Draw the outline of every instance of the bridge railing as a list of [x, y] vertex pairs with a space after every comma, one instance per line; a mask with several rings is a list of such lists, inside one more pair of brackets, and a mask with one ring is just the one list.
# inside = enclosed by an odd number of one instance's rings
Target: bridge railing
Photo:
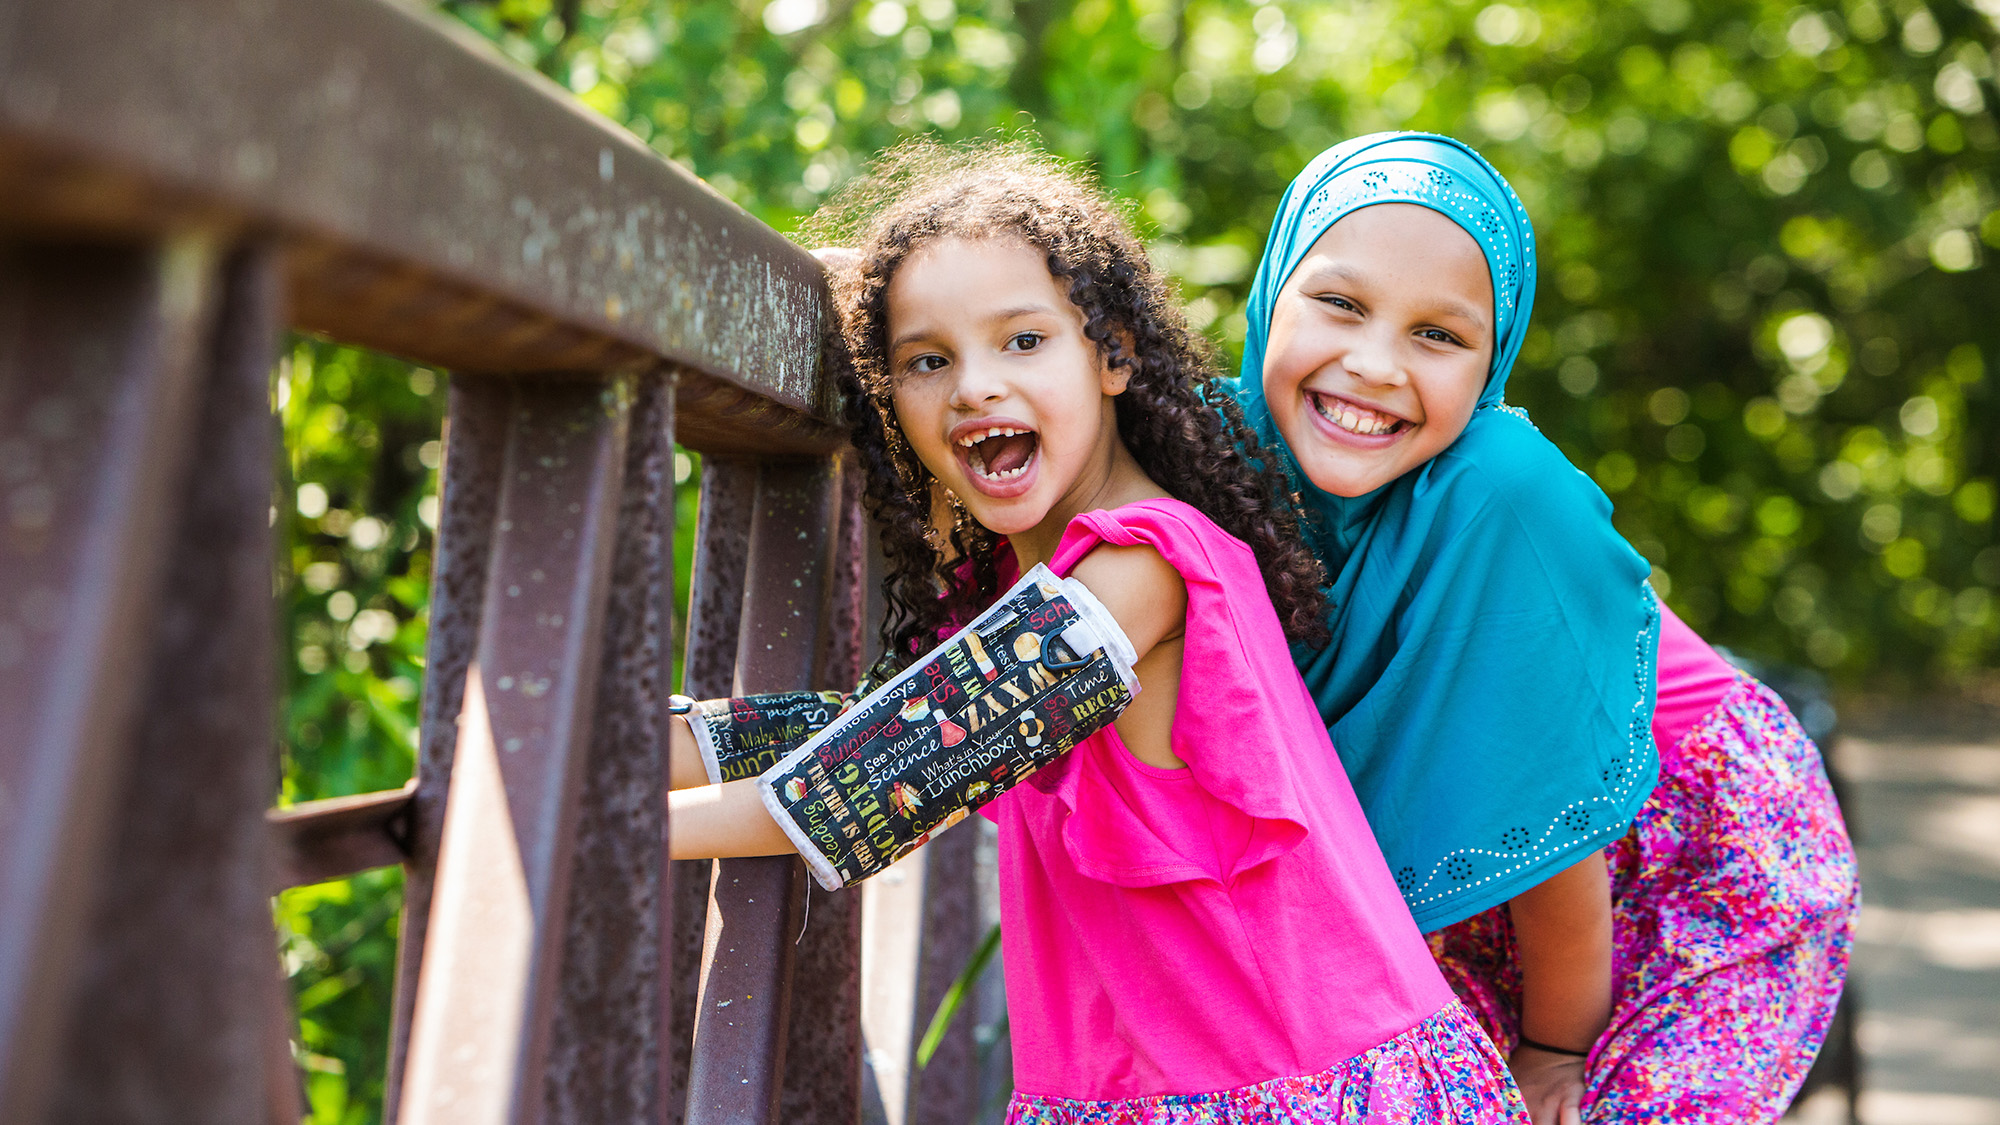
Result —
[[[868, 630], [866, 536], [819, 352], [829, 313], [823, 273], [814, 259], [557, 88], [441, 22], [388, 0], [0, 0], [0, 1121], [290, 1121], [301, 1115], [268, 902], [272, 890], [399, 862], [407, 868], [387, 1117], [405, 1122], [855, 1122], [865, 1110], [859, 987], [860, 895], [813, 895], [796, 859], [667, 862], [665, 711], [675, 613], [687, 614], [686, 688], [709, 695], [853, 682]], [[270, 370], [287, 326], [451, 371], [417, 776], [406, 788], [267, 812], [276, 787]], [[691, 605], [673, 605], [674, 443], [705, 454]], [[927, 884], [946, 945], [969, 944], [970, 840], [936, 850]], [[939, 1081], [942, 1061], [970, 1056], [962, 1028], [903, 1120], [968, 1120], [970, 1081]], [[958, 951], [931, 943], [909, 992], [926, 1013]]]

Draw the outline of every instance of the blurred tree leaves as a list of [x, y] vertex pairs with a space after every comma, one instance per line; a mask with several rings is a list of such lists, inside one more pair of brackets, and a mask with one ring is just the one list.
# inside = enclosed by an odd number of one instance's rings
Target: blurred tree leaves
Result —
[[301, 339], [288, 350], [277, 375], [277, 408], [283, 427], [292, 504], [281, 513], [290, 580], [284, 592], [292, 651], [287, 683], [285, 803], [394, 787], [409, 778], [415, 756], [415, 705], [421, 680], [432, 539], [438, 515], [437, 483], [444, 395], [439, 374], [382, 356]]
[[1161, 259], [1181, 280], [1195, 321], [1232, 351], [1242, 338], [1241, 301], [1278, 193], [1316, 152], [1344, 137], [1384, 128], [1430, 128], [1474, 141], [1517, 183], [1542, 236], [1537, 326], [1511, 386], [1547, 432], [1613, 495], [1621, 528], [1656, 565], [1656, 582], [1677, 610], [1715, 640], [1884, 687], [1957, 686], [2000, 656], [2000, 541], [1994, 533], [1997, 409], [1989, 367], [2000, 355], [2000, 285], [1985, 261], [2000, 245], [1995, 182], [1995, 1], [1793, 3], [1648, 0], [1519, 4], [1385, 0], [1364, 4], [1198, 0], [683, 0], [443, 0], [442, 5], [779, 228], [788, 230], [879, 149], [917, 131], [957, 137], [1033, 132], [1058, 153], [1089, 162], [1134, 206]]
[[[275, 376], [275, 405], [284, 432], [286, 496], [278, 507], [287, 644], [281, 804], [398, 787], [412, 775], [433, 536], [436, 521], [444, 390], [439, 374], [375, 354], [299, 338], [287, 348]], [[275, 909], [283, 962], [301, 1022], [295, 1053], [303, 1070], [314, 1125], [353, 1125], [380, 1119], [403, 872], [393, 868], [282, 893]]]
[[[1614, 499], [1620, 529], [1656, 564], [1656, 585], [1707, 636], [1756, 655], [1822, 667], [1847, 684], [1894, 689], [1958, 688], [2000, 664], [2000, 538], [1994, 526], [2000, 459], [2000, 274], [1996, 52], [2000, 0], [1728, 0], [1485, 3], [1480, 0], [912, 0], [433, 0], [517, 60], [548, 75], [779, 230], [790, 230], [877, 151], [917, 132], [952, 138], [1025, 133], [1098, 169], [1181, 282], [1192, 320], [1233, 354], [1243, 337], [1242, 301], [1277, 198], [1292, 175], [1328, 144], [1380, 128], [1436, 129], [1474, 142], [1515, 182], [1542, 240], [1536, 322], [1510, 387], [1539, 423]], [[419, 686], [443, 378], [382, 357], [299, 340], [278, 377], [293, 491], [285, 512], [292, 663], [285, 731], [288, 801], [393, 786], [409, 776]], [[287, 893], [279, 906], [317, 1123], [377, 1120], [399, 876], [385, 872]]]

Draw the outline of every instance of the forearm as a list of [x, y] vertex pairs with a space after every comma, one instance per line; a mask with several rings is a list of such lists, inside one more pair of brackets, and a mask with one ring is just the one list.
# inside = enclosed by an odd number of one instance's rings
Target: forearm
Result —
[[677, 789], [669, 794], [669, 832], [671, 857], [676, 860], [790, 854], [797, 852], [794, 844], [772, 818], [759, 793], [755, 778]]
[[714, 782], [723, 782], [761, 775], [828, 725], [850, 705], [855, 695], [834, 691], [796, 690], [698, 701], [675, 695], [675, 718], [671, 726], [670, 789]]
[[695, 738], [685, 715], [671, 715], [669, 719], [670, 735], [670, 790], [680, 790], [709, 785], [710, 781]]
[[1570, 1051], [1587, 1052], [1608, 1024], [1611, 1010], [1612, 921], [1608, 872], [1602, 850], [1514, 898], [1509, 905], [1516, 937], [1522, 983], [1521, 1032], [1525, 1039]]

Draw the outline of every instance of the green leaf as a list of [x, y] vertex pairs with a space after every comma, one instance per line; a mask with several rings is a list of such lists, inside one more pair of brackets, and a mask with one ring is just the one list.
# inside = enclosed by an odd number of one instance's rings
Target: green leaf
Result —
[[1001, 927], [996, 923], [989, 930], [939, 1004], [917, 1048], [916, 1063], [919, 1069], [926, 1067], [964, 1002], [1000, 945]]

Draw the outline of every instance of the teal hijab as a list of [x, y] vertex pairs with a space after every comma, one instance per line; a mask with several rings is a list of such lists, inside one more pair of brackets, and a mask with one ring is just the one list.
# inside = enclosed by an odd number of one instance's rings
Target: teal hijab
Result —
[[[1249, 421], [1288, 473], [1307, 517], [1307, 538], [1329, 573], [1331, 645], [1294, 654], [1402, 892], [1422, 930], [1434, 931], [1505, 901], [1621, 836], [1658, 779], [1658, 753], [1651, 736], [1659, 616], [1644, 561], [1612, 528], [1608, 498], [1504, 398], [1505, 384], [1527, 330], [1535, 282], [1534, 239], [1524, 208], [1506, 181], [1470, 147], [1442, 136], [1400, 132], [1357, 138], [1325, 151], [1298, 176], [1284, 196], [1248, 301], [1248, 335], [1237, 393]], [[1390, 202], [1420, 204], [1455, 220], [1483, 249], [1494, 285], [1497, 347], [1482, 395], [1464, 433], [1438, 456], [1371, 493], [1350, 499], [1321, 491], [1305, 478], [1272, 421], [1261, 377], [1274, 303], [1308, 250], [1338, 220], [1361, 207]]]

